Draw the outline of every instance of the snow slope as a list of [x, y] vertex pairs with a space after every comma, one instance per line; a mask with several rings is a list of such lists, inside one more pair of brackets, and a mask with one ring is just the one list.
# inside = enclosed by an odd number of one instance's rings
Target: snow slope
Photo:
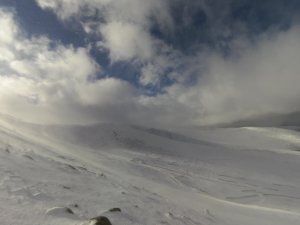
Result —
[[[101, 124], [90, 126], [45, 126], [23, 123], [12, 118], [0, 116], [0, 225], [41, 225], [48, 224], [77, 225], [94, 224], [90, 219], [102, 215], [107, 217], [115, 225], [157, 225], [161, 224], [180, 225], [254, 225], [258, 224], [269, 225], [300, 225], [300, 163], [299, 159], [300, 133], [293, 130], [277, 128], [210, 128], [170, 129], [166, 131], [142, 127], [118, 124]], [[110, 212], [109, 210], [118, 207], [121, 211]]]

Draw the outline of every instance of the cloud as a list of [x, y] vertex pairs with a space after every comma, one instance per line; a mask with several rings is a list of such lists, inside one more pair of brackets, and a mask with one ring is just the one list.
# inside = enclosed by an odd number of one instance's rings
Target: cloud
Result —
[[[101, 71], [100, 67], [90, 55], [87, 49], [83, 48], [75, 48], [72, 46], [64, 46], [59, 43], [54, 42], [45, 37], [36, 37], [28, 38], [16, 22], [13, 12], [1, 9], [0, 23], [2, 26], [0, 33], [0, 43], [1, 49], [7, 54], [2, 54], [0, 60], [0, 96], [1, 112], [25, 118], [26, 120], [52, 123], [61, 122], [83, 122], [99, 120], [109, 117], [110, 113], [107, 111], [118, 111], [114, 109], [126, 103], [126, 96], [133, 96], [134, 92], [128, 83], [112, 78], [108, 78], [100, 80], [96, 80], [96, 75]], [[105, 108], [102, 114], [96, 115], [101, 108]]]
[[[39, 6], [45, 9], [51, 10], [56, 13], [62, 21], [67, 21], [73, 18], [79, 20], [84, 29], [88, 34], [98, 36], [98, 46], [100, 50], [104, 49], [108, 50], [112, 63], [123, 61], [135, 62], [142, 72], [140, 81], [141, 85], [155, 85], [160, 83], [159, 77], [149, 73], [149, 64], [154, 69], [163, 73], [176, 66], [170, 63], [169, 55], [160, 49], [169, 48], [168, 52], [172, 51], [167, 43], [158, 39], [152, 35], [151, 30], [154, 26], [159, 27], [165, 31], [170, 31], [174, 28], [173, 20], [170, 9], [170, 5], [168, 1], [160, 0], [143, 1], [139, 0], [121, 0], [117, 1], [107, 0], [101, 0], [97, 1], [93, 0], [76, 1], [68, 0], [37, 0]], [[157, 57], [165, 61], [169, 61], [168, 64], [162, 64], [157, 61]]]
[[119, 61], [125, 61], [129, 60], [138, 59], [142, 61], [148, 61], [152, 59], [155, 54], [154, 48], [155, 46], [151, 37], [148, 32], [144, 30], [140, 27], [136, 25], [128, 23], [120, 22], [112, 22], [102, 26], [100, 29], [101, 33], [103, 36], [103, 42], [102, 46], [110, 50], [110, 57], [114, 62]]
[[169, 7], [168, 1], [156, 0], [147, 1], [133, 0], [121, 0], [117, 1], [111, 0], [84, 0], [80, 1], [72, 0], [36, 0], [40, 7], [44, 9], [49, 9], [55, 12], [61, 19], [66, 20], [73, 16], [77, 17], [83, 15], [95, 15], [99, 9], [101, 15], [99, 16], [105, 17], [105, 21], [109, 22], [116, 21], [125, 21], [141, 25], [142, 26], [149, 26], [152, 22], [153, 19], [162, 26], [168, 26], [172, 25], [172, 19], [169, 13], [168, 7]]
[[[300, 68], [298, 61], [300, 49], [300, 30], [298, 26], [292, 27], [292, 29], [278, 33], [270, 33], [260, 36], [254, 45], [250, 42], [244, 41], [242, 46], [237, 45], [235, 48], [235, 53], [228, 57], [224, 57], [219, 54], [213, 53], [206, 55], [205, 65], [206, 69], [202, 71], [202, 76], [195, 85], [189, 86], [175, 85], [168, 90], [169, 94], [180, 102], [185, 104], [196, 114], [195, 123], [199, 124], [213, 124], [234, 122], [235, 121], [269, 115], [287, 114], [296, 112], [300, 110], [300, 105], [299, 101], [300, 91], [299, 86], [300, 78], [299, 74]], [[204, 57], [202, 56], [199, 61]]]
[[[300, 56], [300, 28], [295, 26], [288, 30], [277, 33], [269, 32], [258, 37], [255, 43], [245, 40], [236, 41], [232, 55], [225, 57], [217, 52], [203, 52], [191, 59], [189, 69], [201, 75], [194, 83], [182, 84], [184, 83], [177, 83], [165, 89], [165, 93], [157, 96], [149, 97], [144, 96], [140, 98], [140, 104], [147, 108], [147, 112], [151, 115], [155, 115], [153, 124], [157, 124], [198, 125], [210, 125], [231, 124], [239, 121], [243, 121], [249, 125], [253, 124], [258, 125], [254, 122], [259, 120], [262, 125], [265, 119], [268, 125], [280, 125], [280, 123], [287, 121], [295, 125], [299, 124], [299, 118], [294, 118], [294, 121], [289, 121], [289, 115], [299, 115], [300, 107], [299, 99], [300, 93], [299, 85], [300, 81], [299, 71], [300, 67], [298, 60]], [[277, 122], [276, 118], [281, 118]]]
[[[126, 81], [110, 77], [103, 77], [102, 68], [91, 55], [88, 47], [75, 47], [71, 45], [64, 45], [45, 36], [29, 37], [16, 20], [15, 13], [6, 9], [0, 9], [0, 51], [0, 99], [1, 111], [29, 121], [49, 123], [90, 123], [100, 121], [113, 121], [142, 124], [150, 126], [193, 125], [209, 125], [231, 123], [242, 120], [251, 120], [273, 115], [284, 115], [300, 112], [299, 96], [300, 68], [298, 61], [300, 57], [300, 28], [296, 24], [283, 30], [271, 29], [249, 38], [243, 33], [234, 37], [226, 44], [230, 51], [225, 54], [218, 48], [202, 47], [196, 44], [192, 54], [182, 52], [163, 39], [150, 32], [154, 23], [173, 36], [175, 19], [171, 18], [170, 3], [165, 1], [122, 0], [118, 1], [102, 0], [98, 1], [88, 0], [81, 1], [61, 0], [37, 0], [42, 8], [52, 10], [64, 21], [74, 18], [86, 27], [87, 35], [95, 35], [100, 49], [105, 48], [113, 63], [121, 61], [140, 67], [138, 88]], [[150, 85], [159, 85], [165, 79], [170, 79], [170, 85], [162, 86], [160, 91], [149, 96], [143, 91], [143, 87]], [[213, 17], [214, 13], [205, 3], [201, 4], [208, 18]], [[220, 20], [212, 22], [217, 28], [221, 24]], [[86, 19], [90, 16], [97, 19]], [[226, 16], [230, 9], [226, 9]]]
[[72, 0], [59, 0], [55, 1], [51, 0], [39, 0], [37, 1], [40, 6], [41, 7], [45, 9], [50, 9], [55, 10], [55, 13], [62, 19], [66, 19], [72, 16], [77, 13], [80, 9], [81, 5], [83, 6], [85, 3], [85, 1], [80, 1], [80, 3], [76, 3], [76, 1]]

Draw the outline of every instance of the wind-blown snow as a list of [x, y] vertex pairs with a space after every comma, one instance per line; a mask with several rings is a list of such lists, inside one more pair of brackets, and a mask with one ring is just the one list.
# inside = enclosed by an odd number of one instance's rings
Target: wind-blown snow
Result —
[[[113, 225], [156, 225], [160, 224], [183, 225], [252, 225], [256, 224], [273, 225], [300, 225], [300, 180], [299, 176], [300, 164], [299, 158], [300, 142], [300, 132], [279, 128], [238, 128], [180, 129], [166, 131], [134, 126], [114, 124], [101, 124], [90, 126], [43, 126], [23, 123], [1, 115], [0, 120], [0, 220], [2, 225], [45, 225], [49, 224], [76, 225], [92, 224], [90, 219], [100, 216], [107, 216]], [[120, 209], [112, 212], [108, 210], [116, 207]]]

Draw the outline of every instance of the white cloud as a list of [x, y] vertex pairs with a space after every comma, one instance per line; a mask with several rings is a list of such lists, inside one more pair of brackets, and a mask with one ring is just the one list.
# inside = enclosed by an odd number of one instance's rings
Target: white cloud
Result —
[[[0, 45], [6, 54], [1, 55], [0, 62], [1, 67], [0, 74], [0, 96], [1, 112], [10, 114], [31, 121], [52, 123], [57, 122], [79, 122], [83, 122], [99, 120], [110, 116], [110, 113], [106, 112], [112, 110], [117, 105], [121, 105], [125, 104], [126, 96], [133, 96], [134, 92], [129, 85], [125, 82], [111, 78], [99, 80], [95, 79], [96, 73], [100, 71], [100, 67], [91, 57], [86, 48], [75, 48], [72, 46], [64, 46], [58, 43], [53, 42], [45, 37], [41, 37], [27, 38], [19, 27], [14, 18], [13, 13], [0, 9], [0, 23], [3, 29], [7, 31], [9, 37], [0, 39]], [[104, 113], [97, 115], [101, 108], [105, 108]]]
[[299, 73], [300, 69], [299, 59], [300, 55], [300, 31], [299, 27], [295, 27], [287, 31], [282, 32], [278, 34], [264, 35], [257, 40], [256, 44], [250, 43], [246, 46], [234, 50], [237, 56], [225, 58], [217, 54], [212, 53], [205, 56], [205, 63], [206, 71], [201, 71], [202, 76], [197, 83], [191, 86], [175, 85], [168, 90], [168, 94], [178, 102], [186, 105], [195, 116], [194, 122], [198, 124], [209, 124], [224, 123], [256, 117], [275, 114], [286, 114], [296, 112], [300, 110], [300, 105], [299, 101], [300, 91], [299, 85], [300, 81]]
[[62, 19], [66, 19], [72, 16], [80, 10], [81, 5], [85, 5], [85, 1], [67, 0], [59, 0], [55, 1], [51, 0], [39, 0], [37, 1], [40, 6], [45, 9], [50, 9], [55, 10], [56, 14]]
[[66, 20], [73, 16], [79, 16], [83, 14], [89, 15], [95, 13], [96, 9], [100, 10], [101, 15], [103, 15], [107, 22], [120, 21], [128, 22], [132, 23], [139, 24], [144, 27], [150, 25], [152, 19], [156, 20], [161, 26], [172, 26], [172, 21], [168, 8], [169, 6], [168, 1], [160, 0], [152, 0], [148, 1], [144, 0], [117, 0], [119, 1], [111, 0], [83, 0], [79, 1], [75, 0], [36, 0], [40, 7], [44, 9], [49, 9], [54, 11], [61, 19]]
[[[110, 50], [112, 60], [134, 60], [139, 57], [143, 65], [140, 81], [144, 86], [150, 83], [158, 83], [163, 76], [166, 69], [182, 64], [188, 68], [179, 72], [175, 71], [173, 75], [175, 81], [182, 80], [165, 89], [165, 93], [154, 96], [145, 96], [128, 83], [114, 78], [104, 78], [97, 81], [96, 76], [101, 69], [91, 56], [86, 48], [76, 48], [70, 45], [66, 46], [52, 41], [45, 37], [29, 37], [22, 31], [14, 17], [13, 13], [1, 9], [0, 14], [0, 47], [1, 51], [0, 60], [0, 98], [1, 112], [10, 114], [31, 121], [52, 123], [56, 122], [77, 123], [100, 121], [118, 121], [151, 125], [203, 125], [230, 122], [264, 115], [292, 113], [300, 110], [299, 96], [300, 70], [300, 28], [295, 26], [289, 30], [276, 33], [267, 33], [256, 40], [254, 44], [244, 40], [235, 42], [233, 55], [225, 58], [216, 52], [200, 52], [198, 56], [193, 56], [182, 58], [171, 48], [164, 43], [158, 42], [148, 32], [147, 28], [133, 22], [112, 20], [100, 25], [100, 33], [104, 36], [103, 45]], [[184, 84], [189, 77], [190, 72], [198, 76], [193, 83]]]
[[129, 83], [119, 80], [111, 78], [105, 78], [97, 82], [91, 83], [80, 87], [80, 101], [86, 105], [100, 105], [121, 104], [125, 104], [130, 103], [133, 99], [135, 95], [134, 90]]
[[110, 50], [110, 58], [114, 61], [124, 61], [129, 60], [138, 59], [142, 61], [146, 61], [151, 60], [155, 53], [154, 48], [155, 46], [151, 37], [148, 32], [143, 29], [139, 26], [133, 24], [121, 22], [112, 22], [101, 26], [100, 30], [104, 38], [102, 46]]
[[[162, 41], [158, 41], [155, 37], [152, 36], [150, 31], [153, 26], [161, 27], [163, 31], [171, 31], [174, 26], [170, 11], [170, 6], [169, 1], [159, 0], [120, 0], [116, 1], [112, 0], [84, 0], [80, 1], [68, 0], [37, 0], [38, 4], [44, 9], [49, 9], [53, 11], [64, 21], [72, 17], [76, 17], [80, 22], [86, 32], [98, 35], [99, 40], [98, 45], [100, 49], [104, 48], [108, 50], [112, 63], [120, 61], [136, 61], [141, 67], [141, 85], [156, 84], [160, 82], [160, 76], [150, 76], [149, 64], [153, 65], [155, 69], [164, 72], [169, 68], [175, 66], [170, 63], [163, 65], [156, 59], [159, 58], [163, 61], [169, 61], [169, 55], [160, 50], [163, 48], [167, 48], [167, 44]], [[101, 17], [101, 22], [87, 19], [85, 18], [96, 16]], [[147, 64], [146, 68], [142, 67]], [[85, 19], [81, 18], [83, 15]]]
[[12, 43], [17, 35], [18, 34], [18, 30], [17, 26], [14, 21], [12, 17], [13, 16], [7, 16], [7, 15], [6, 11], [2, 10], [0, 10], [0, 15], [1, 19], [0, 24], [1, 29], [0, 32], [0, 39], [1, 45], [8, 44], [12, 44]]

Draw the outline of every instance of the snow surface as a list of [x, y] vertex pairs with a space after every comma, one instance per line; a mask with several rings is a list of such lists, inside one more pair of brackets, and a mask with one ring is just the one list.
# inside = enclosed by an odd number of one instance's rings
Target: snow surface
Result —
[[[93, 224], [91, 219], [102, 215], [108, 217], [113, 225], [258, 225], [300, 225], [300, 133], [294, 130], [278, 128], [210, 128], [170, 129], [166, 131], [135, 126], [116, 124], [101, 124], [90, 126], [44, 126], [24, 123], [1, 115], [0, 120], [0, 225], [86, 225]], [[121, 212], [109, 212], [113, 208], [120, 208]]]

